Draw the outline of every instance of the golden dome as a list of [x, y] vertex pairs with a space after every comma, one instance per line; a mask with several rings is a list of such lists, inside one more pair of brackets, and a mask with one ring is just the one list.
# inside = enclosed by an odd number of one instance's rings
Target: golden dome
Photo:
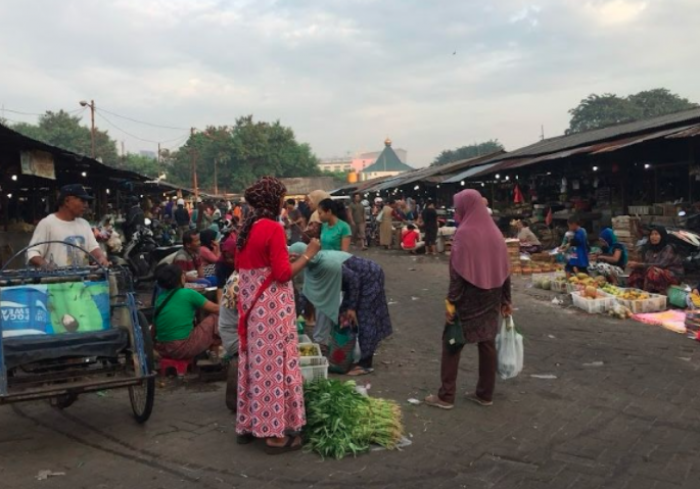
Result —
[[387, 146], [391, 146], [392, 142], [390, 138], [387, 137], [385, 141], [385, 145]]

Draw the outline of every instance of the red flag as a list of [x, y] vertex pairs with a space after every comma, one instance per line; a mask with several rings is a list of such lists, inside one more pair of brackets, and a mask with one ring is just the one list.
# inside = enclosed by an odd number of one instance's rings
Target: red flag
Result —
[[545, 219], [545, 222], [547, 226], [551, 226], [551, 225], [553, 221], [553, 214], [551, 206], [548, 211], [547, 215]]

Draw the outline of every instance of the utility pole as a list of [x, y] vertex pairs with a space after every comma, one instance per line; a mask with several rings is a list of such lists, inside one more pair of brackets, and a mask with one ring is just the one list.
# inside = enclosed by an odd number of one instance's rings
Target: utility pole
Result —
[[79, 104], [83, 107], [89, 107], [91, 111], [91, 157], [96, 160], [95, 137], [95, 103], [93, 99], [89, 103], [86, 101], [81, 101]]
[[126, 159], [125, 144], [123, 140], [121, 142], [122, 169], [126, 167]]
[[196, 155], [194, 145], [194, 140], [193, 138], [195, 133], [195, 129], [193, 126], [191, 129], [191, 144], [192, 142], [191, 151], [191, 162], [192, 176], [193, 188], [195, 196], [195, 201], [198, 197], [198, 186], [196, 166]]
[[544, 140], [545, 138], [544, 127], [545, 126], [541, 125], [541, 140]]
[[161, 158], [161, 144], [159, 141], [158, 145], [157, 154], [157, 162], [160, 166]]
[[218, 180], [217, 176], [218, 172], [218, 158], [214, 158], [214, 194], [219, 196], [218, 191]]

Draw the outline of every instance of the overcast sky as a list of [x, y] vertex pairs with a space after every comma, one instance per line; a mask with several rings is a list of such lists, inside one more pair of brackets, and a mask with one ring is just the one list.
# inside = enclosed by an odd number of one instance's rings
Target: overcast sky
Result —
[[[700, 71], [697, 52], [700, 41], [700, 0], [339, 0], [1, 0], [0, 5], [0, 103], [10, 109], [36, 113], [49, 109], [79, 109], [78, 100], [94, 98], [98, 107], [136, 119], [183, 128], [232, 123], [238, 116], [249, 114], [264, 120], [280, 120], [294, 129], [299, 140], [309, 142], [319, 157], [382, 149], [385, 136], [407, 150], [410, 165], [425, 166], [442, 150], [496, 137], [511, 150], [538, 140], [542, 124], [547, 136], [560, 135], [568, 125], [568, 111], [590, 93], [612, 92], [624, 95], [648, 88], [665, 87], [700, 103]], [[157, 129], [103, 114], [129, 134], [156, 141], [166, 141], [186, 135], [184, 130]], [[128, 150], [155, 149], [155, 145], [128, 137], [98, 117], [97, 125], [126, 143]], [[5, 112], [7, 119], [33, 121], [34, 117]]]

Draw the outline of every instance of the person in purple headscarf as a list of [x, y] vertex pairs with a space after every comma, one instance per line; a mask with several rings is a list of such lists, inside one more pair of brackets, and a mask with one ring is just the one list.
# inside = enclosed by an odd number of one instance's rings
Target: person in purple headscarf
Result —
[[[475, 190], [463, 190], [454, 196], [456, 219], [460, 223], [454, 237], [450, 261], [450, 282], [447, 300], [446, 322], [452, 325], [455, 320], [459, 320], [466, 343], [477, 343], [479, 352], [479, 379], [475, 393], [467, 398], [483, 406], [492, 405], [497, 366], [497, 356], [495, 342], [501, 319], [512, 314], [510, 273], [509, 260], [504, 238], [496, 226], [480, 194]], [[442, 385], [437, 395], [430, 395], [424, 400], [428, 405], [444, 409], [452, 409], [454, 405], [457, 376], [462, 346], [454, 347], [443, 341], [441, 372]]]

